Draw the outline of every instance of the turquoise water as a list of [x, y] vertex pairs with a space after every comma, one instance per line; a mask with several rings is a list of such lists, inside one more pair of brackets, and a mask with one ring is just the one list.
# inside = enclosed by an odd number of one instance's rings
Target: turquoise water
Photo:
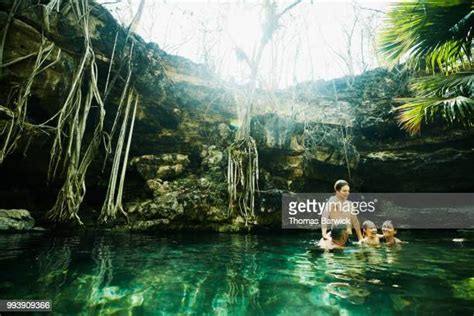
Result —
[[[0, 235], [0, 299], [51, 299], [54, 314], [153, 315], [177, 314], [324, 315], [461, 314], [474, 315], [474, 233], [465, 231], [413, 231], [400, 233], [399, 237], [410, 242], [401, 246], [372, 248], [350, 247], [339, 253], [313, 254], [307, 250], [317, 237], [312, 233], [258, 235], [200, 234], [151, 236], [110, 233], [83, 233], [78, 236], [53, 236], [45, 234]], [[465, 242], [453, 242], [452, 238], [467, 238]]]

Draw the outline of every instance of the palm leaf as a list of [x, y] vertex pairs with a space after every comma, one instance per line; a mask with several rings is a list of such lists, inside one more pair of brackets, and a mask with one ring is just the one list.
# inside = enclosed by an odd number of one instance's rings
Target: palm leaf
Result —
[[410, 84], [410, 89], [420, 96], [429, 97], [434, 97], [436, 96], [448, 98], [457, 95], [462, 95], [468, 97], [472, 97], [474, 94], [474, 70], [469, 70], [447, 75], [442, 73], [415, 79]]
[[431, 73], [431, 75], [415, 79], [409, 86], [416, 97], [397, 99], [406, 103], [394, 109], [399, 112], [399, 121], [402, 127], [412, 134], [419, 133], [423, 122], [432, 122], [436, 117], [450, 123], [458, 122], [468, 126], [473, 126], [474, 64], [472, 58], [472, 46], [474, 31], [474, 13], [471, 1], [461, 0], [419, 0], [413, 2], [395, 3], [388, 15], [388, 25], [381, 33], [379, 37], [379, 50], [387, 62], [392, 66], [401, 61], [405, 61], [408, 68], [416, 70], [424, 70]]
[[420, 69], [426, 68], [433, 71], [438, 69], [445, 72], [451, 72], [458, 67], [462, 67], [465, 63], [469, 64], [472, 59], [471, 44], [472, 46], [474, 17], [471, 1], [461, 0], [438, 1], [431, 0], [425, 1], [395, 3], [388, 15], [387, 27], [379, 35], [379, 50], [389, 65], [393, 66], [402, 59], [406, 59], [406, 61], [411, 68]]
[[457, 96], [449, 98], [434, 97], [402, 98], [397, 100], [406, 103], [394, 109], [399, 112], [399, 119], [400, 125], [412, 135], [417, 134], [420, 132], [423, 121], [432, 121], [437, 117], [451, 124], [459, 123], [469, 127], [474, 126], [474, 101], [470, 98], [462, 96]]

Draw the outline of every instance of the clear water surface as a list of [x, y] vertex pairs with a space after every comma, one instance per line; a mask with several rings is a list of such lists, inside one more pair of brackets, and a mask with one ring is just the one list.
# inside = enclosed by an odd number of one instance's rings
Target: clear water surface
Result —
[[[114, 233], [83, 233], [73, 236], [60, 236], [40, 233], [0, 235], [0, 299], [52, 299], [54, 314], [75, 315], [165, 315], [169, 314], [268, 315], [325, 315], [474, 314], [474, 231], [410, 231], [399, 233], [399, 237], [410, 243], [392, 247], [382, 246], [377, 248], [352, 246], [339, 253], [314, 253], [308, 250], [316, 240], [316, 233], [248, 235], [230, 234], [174, 234], [163, 236]], [[465, 238], [463, 242], [455, 242], [452, 238]]]

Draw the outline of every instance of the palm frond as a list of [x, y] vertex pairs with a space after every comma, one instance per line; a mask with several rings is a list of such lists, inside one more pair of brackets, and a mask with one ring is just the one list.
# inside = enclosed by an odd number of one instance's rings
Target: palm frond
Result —
[[401, 98], [397, 100], [406, 103], [394, 109], [399, 112], [399, 119], [400, 125], [412, 135], [417, 134], [420, 132], [423, 121], [431, 121], [437, 118], [439, 118], [449, 123], [459, 123], [469, 127], [474, 126], [474, 100], [468, 97], [462, 96], [455, 96], [450, 98], [432, 97]]
[[474, 70], [469, 70], [467, 71], [463, 71], [448, 75], [441, 73], [414, 79], [409, 86], [412, 91], [419, 96], [430, 97], [442, 97], [447, 98], [458, 95], [469, 97], [474, 97]]
[[430, 0], [424, 1], [395, 3], [388, 15], [387, 27], [380, 33], [379, 42], [379, 51], [391, 67], [404, 58], [411, 68], [420, 69], [425, 68], [432, 71], [439, 70], [446, 72], [452, 72], [459, 69], [463, 69], [464, 65], [471, 63], [472, 59], [471, 44], [472, 46], [474, 17], [471, 1], [459, 0], [439, 1]]
[[417, 1], [395, 3], [388, 15], [387, 27], [379, 34], [379, 50], [389, 65], [393, 66], [403, 60], [409, 69], [422, 70], [432, 74], [413, 80], [410, 87], [416, 97], [397, 99], [405, 103], [395, 109], [399, 114], [399, 124], [411, 134], [419, 133], [423, 122], [432, 122], [436, 118], [451, 123], [457, 122], [469, 126], [473, 126], [474, 118], [473, 112], [474, 104], [474, 62], [472, 58], [472, 47], [474, 32], [474, 7], [470, 0], [415, 0]]

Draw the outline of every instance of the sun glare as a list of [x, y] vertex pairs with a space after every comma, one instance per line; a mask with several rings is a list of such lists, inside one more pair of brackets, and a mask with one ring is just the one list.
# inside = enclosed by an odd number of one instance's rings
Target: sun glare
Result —
[[[258, 84], [271, 88], [284, 88], [303, 81], [334, 78], [349, 75], [356, 75], [362, 72], [379, 66], [375, 50], [376, 33], [382, 22], [388, 3], [384, 1], [354, 2], [344, 1], [326, 2], [314, 1], [302, 2], [291, 7], [292, 2], [279, 2], [275, 4], [273, 14], [263, 2], [229, 2], [225, 3], [190, 1], [146, 1], [145, 6], [136, 31], [147, 41], [155, 42], [168, 53], [183, 56], [197, 63], [203, 63], [224, 79], [239, 83], [246, 83], [250, 78], [250, 63], [254, 66], [258, 63]], [[103, 0], [104, 4], [121, 23], [128, 25], [137, 11], [140, 1], [109, 3]], [[265, 33], [272, 22], [275, 30], [263, 47], [261, 59], [257, 61], [256, 56]]]
[[235, 45], [248, 52], [251, 51], [258, 42], [261, 37], [261, 29], [262, 29], [260, 17], [258, 11], [247, 7], [243, 9], [235, 8], [232, 9], [232, 13], [228, 18], [225, 30], [226, 30], [230, 38], [234, 43]]

